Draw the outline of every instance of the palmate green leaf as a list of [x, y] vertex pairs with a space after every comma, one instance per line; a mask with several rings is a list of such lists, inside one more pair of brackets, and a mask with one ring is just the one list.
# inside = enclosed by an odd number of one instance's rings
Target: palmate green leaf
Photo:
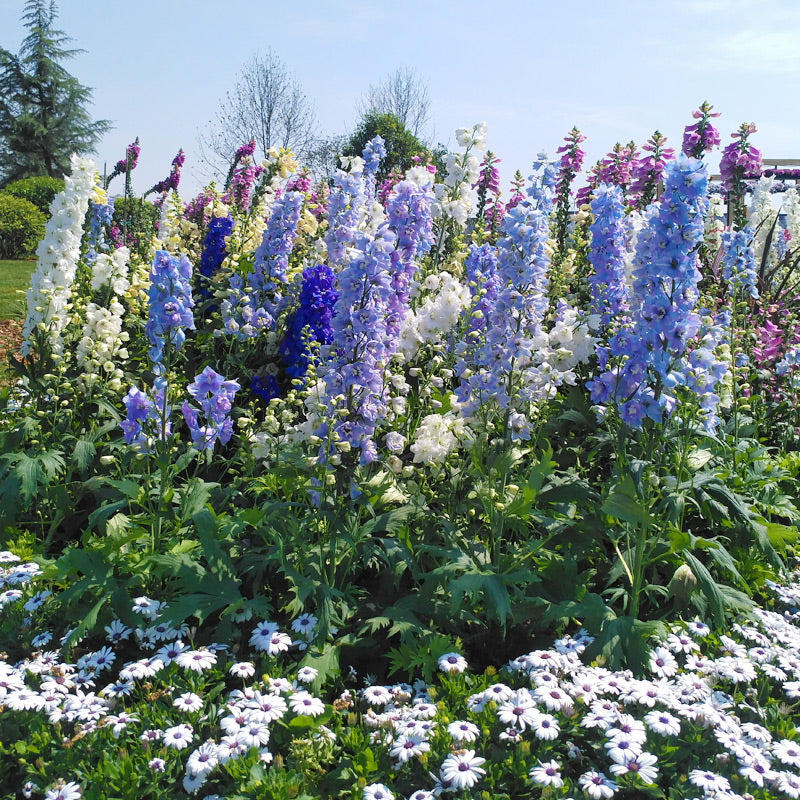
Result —
[[360, 526], [358, 530], [358, 537], [363, 540], [378, 533], [396, 533], [407, 525], [411, 519], [420, 512], [415, 506], [409, 505], [404, 505], [380, 514]]
[[764, 527], [771, 545], [779, 552], [785, 552], [787, 545], [796, 543], [798, 538], [798, 532], [797, 527], [778, 523], [759, 520], [759, 524]]
[[562, 623], [573, 619], [579, 621], [590, 629], [599, 629], [606, 620], [614, 619], [616, 615], [612, 608], [606, 603], [600, 595], [593, 592], [587, 592], [584, 596], [579, 599], [566, 601], [552, 604], [544, 613], [542, 617], [542, 623], [547, 624], [551, 622]]
[[81, 438], [76, 441], [70, 460], [70, 464], [81, 473], [85, 473], [89, 466], [92, 462], [96, 454], [96, 448], [94, 442], [86, 438]]
[[427, 683], [432, 682], [433, 676], [438, 668], [437, 659], [447, 652], [461, 651], [461, 641], [441, 634], [432, 634], [421, 639], [416, 639], [408, 643], [404, 643], [389, 651], [389, 674], [396, 674], [413, 675], [419, 672]]
[[189, 594], [181, 595], [171, 601], [167, 610], [163, 615], [166, 620], [176, 625], [192, 617], [196, 617], [200, 625], [213, 614], [224, 611], [227, 607], [242, 600], [237, 581], [230, 579], [222, 579], [207, 572], [192, 588], [197, 589]]
[[643, 509], [640, 501], [636, 495], [636, 491], [631, 478], [627, 476], [623, 482], [613, 489], [601, 507], [602, 512], [620, 521], [629, 523], [635, 526], [643, 524], [648, 524], [653, 521], [649, 512]]
[[228, 555], [224, 552], [217, 538], [218, 530], [218, 522], [209, 509], [205, 508], [193, 516], [192, 520], [197, 531], [202, 550], [203, 556], [211, 572], [215, 574], [232, 578], [236, 578], [236, 570]]
[[499, 579], [497, 575], [484, 573], [472, 573], [461, 576], [449, 584], [449, 590], [451, 595], [450, 604], [451, 611], [455, 616], [459, 611], [465, 596], [469, 596], [472, 602], [478, 602], [481, 596], [485, 596], [485, 607], [487, 615], [496, 618], [504, 627], [507, 620], [511, 615], [511, 605], [508, 590]]
[[179, 501], [179, 512], [181, 519], [187, 519], [195, 517], [204, 509], [210, 498], [212, 489], [218, 487], [219, 483], [206, 482], [198, 478], [194, 478], [187, 482], [186, 486], [181, 488], [178, 493]]
[[100, 610], [105, 606], [108, 601], [108, 595], [104, 593], [92, 606], [89, 611], [85, 613], [65, 641], [63, 647], [67, 650], [80, 640], [88, 632], [92, 631], [96, 624]]
[[320, 650], [310, 647], [306, 651], [298, 666], [298, 667], [309, 666], [317, 670], [318, 674], [314, 682], [314, 687], [318, 692], [320, 687], [324, 685], [328, 678], [338, 673], [340, 668], [340, 648], [327, 641]]
[[65, 463], [63, 458], [58, 452], [50, 451], [33, 457], [22, 452], [2, 457], [7, 461], [14, 464], [13, 473], [19, 480], [19, 492], [22, 498], [27, 503], [38, 495], [39, 486], [51, 480], [65, 468]]
[[636, 674], [643, 674], [647, 665], [651, 647], [648, 639], [656, 634], [664, 638], [668, 632], [666, 625], [658, 621], [645, 622], [629, 616], [623, 616], [605, 620], [598, 634], [585, 650], [585, 657], [590, 660], [602, 656], [606, 667], [612, 670], [628, 667]]

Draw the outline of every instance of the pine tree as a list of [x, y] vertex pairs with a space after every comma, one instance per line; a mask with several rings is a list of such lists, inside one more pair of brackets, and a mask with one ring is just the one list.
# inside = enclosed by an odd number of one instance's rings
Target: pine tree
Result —
[[61, 62], [83, 51], [64, 48], [71, 39], [53, 26], [57, 13], [55, 0], [27, 0], [22, 18], [29, 32], [16, 56], [0, 47], [0, 187], [20, 178], [44, 175], [61, 178], [68, 170], [71, 153], [85, 154], [94, 151], [101, 137], [111, 126], [107, 120], [92, 121], [87, 108], [92, 92], [64, 69]]

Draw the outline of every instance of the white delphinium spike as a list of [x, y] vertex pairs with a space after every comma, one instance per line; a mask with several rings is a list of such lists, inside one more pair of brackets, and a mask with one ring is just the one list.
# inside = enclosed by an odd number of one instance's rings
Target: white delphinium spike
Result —
[[52, 354], [60, 356], [63, 352], [62, 333], [67, 321], [71, 305], [72, 287], [79, 258], [83, 227], [89, 201], [94, 192], [97, 179], [96, 166], [92, 160], [73, 155], [71, 159], [72, 173], [65, 178], [65, 189], [55, 197], [50, 207], [50, 216], [45, 229], [45, 235], [37, 249], [37, 267], [26, 295], [27, 311], [20, 350], [23, 356], [30, 354], [34, 332], [38, 329], [47, 331]]

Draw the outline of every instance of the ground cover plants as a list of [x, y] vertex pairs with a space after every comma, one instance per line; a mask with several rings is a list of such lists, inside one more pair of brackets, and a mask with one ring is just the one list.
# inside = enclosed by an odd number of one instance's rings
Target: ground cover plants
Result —
[[[0, 423], [0, 647], [0, 758], [3, 797], [336, 797], [357, 799], [449, 797], [800, 797], [800, 750], [794, 705], [798, 697], [796, 543], [798, 308], [800, 205], [795, 187], [761, 175], [753, 125], [740, 125], [721, 154], [722, 185], [709, 185], [709, 166], [720, 139], [711, 105], [701, 105], [676, 156], [658, 132], [642, 147], [616, 145], [578, 190], [582, 135], [573, 128], [551, 162], [544, 156], [502, 196], [484, 124], [457, 131], [459, 148], [439, 170], [425, 161], [377, 182], [385, 145], [375, 138], [328, 183], [316, 183], [287, 150], [254, 164], [252, 142], [242, 145], [224, 182], [185, 204], [177, 195], [183, 153], [143, 203], [130, 196], [139, 143], [135, 142], [102, 187], [92, 161], [78, 157], [54, 201], [27, 297], [22, 346]], [[115, 206], [108, 193], [123, 175], [126, 197]], [[780, 189], [781, 214], [769, 198]]]

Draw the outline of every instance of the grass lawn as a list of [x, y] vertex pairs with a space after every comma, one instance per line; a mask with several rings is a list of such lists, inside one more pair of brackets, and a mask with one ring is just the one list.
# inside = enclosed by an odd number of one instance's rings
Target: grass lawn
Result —
[[35, 260], [0, 260], [0, 320], [19, 318], [24, 315], [24, 293], [29, 284], [31, 275], [36, 265]]

